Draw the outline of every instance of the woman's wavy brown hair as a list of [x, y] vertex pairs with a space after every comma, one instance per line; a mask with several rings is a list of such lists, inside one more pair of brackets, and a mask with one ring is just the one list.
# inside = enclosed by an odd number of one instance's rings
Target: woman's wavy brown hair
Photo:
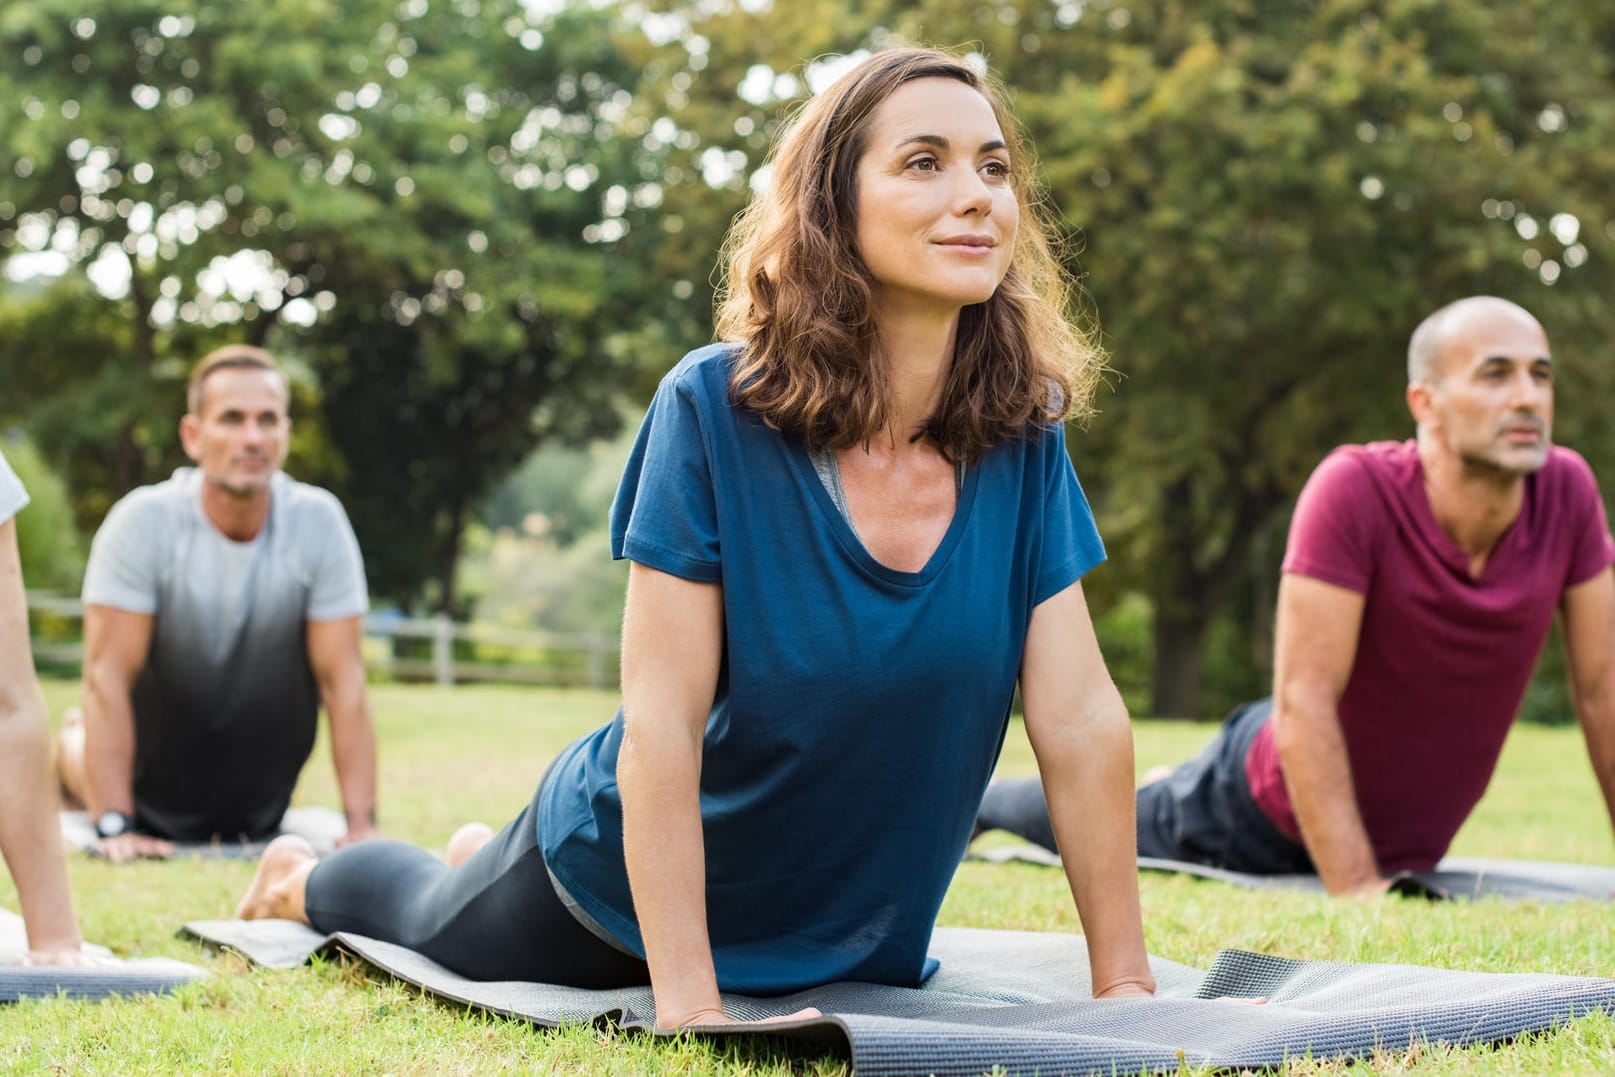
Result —
[[1092, 394], [1105, 366], [1098, 346], [1076, 322], [1072, 285], [1055, 255], [1054, 228], [1035, 181], [1031, 149], [996, 84], [956, 56], [935, 49], [903, 48], [878, 52], [805, 104], [777, 143], [770, 186], [736, 220], [726, 244], [726, 271], [717, 316], [718, 336], [743, 345], [729, 384], [734, 403], [754, 411], [773, 428], [802, 438], [810, 449], [840, 449], [867, 442], [886, 427], [890, 410], [886, 369], [877, 340], [876, 285], [856, 247], [857, 166], [865, 151], [871, 118], [881, 103], [903, 84], [922, 78], [950, 78], [974, 88], [989, 101], [1006, 140], [1020, 220], [1008, 274], [988, 301], [962, 308], [954, 355], [939, 405], [913, 437], [927, 437], [951, 461], [972, 462], [995, 444], [1036, 434], [1042, 426], [1090, 414]]

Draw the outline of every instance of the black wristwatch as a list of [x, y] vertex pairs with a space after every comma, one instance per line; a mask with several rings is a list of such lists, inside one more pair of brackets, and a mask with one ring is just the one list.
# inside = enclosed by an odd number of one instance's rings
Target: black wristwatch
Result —
[[95, 821], [95, 832], [99, 838], [110, 838], [133, 832], [135, 828], [135, 820], [133, 816], [125, 812], [114, 810], [109, 810], [100, 814]]

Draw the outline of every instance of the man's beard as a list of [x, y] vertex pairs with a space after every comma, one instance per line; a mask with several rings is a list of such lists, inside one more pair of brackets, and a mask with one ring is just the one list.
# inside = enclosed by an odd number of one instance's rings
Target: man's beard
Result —
[[1539, 471], [1545, 464], [1550, 444], [1545, 435], [1539, 447], [1532, 450], [1529, 456], [1498, 450], [1496, 441], [1486, 452], [1460, 452], [1459, 458], [1466, 474], [1471, 477], [1501, 480], [1526, 477]]

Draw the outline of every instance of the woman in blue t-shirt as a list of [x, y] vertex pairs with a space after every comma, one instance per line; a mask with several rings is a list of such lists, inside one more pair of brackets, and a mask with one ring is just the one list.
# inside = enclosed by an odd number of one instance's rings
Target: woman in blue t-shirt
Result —
[[807, 104], [779, 143], [768, 186], [735, 226], [718, 328], [725, 343], [691, 353], [665, 377], [645, 420], [611, 512], [613, 555], [631, 560], [623, 640], [623, 706], [613, 721], [563, 751], [521, 816], [497, 836], [472, 827], [451, 842], [448, 866], [400, 842], [362, 842], [319, 863], [292, 838], [271, 846], [240, 915], [288, 917], [410, 945], [466, 976], [605, 987], [650, 983], [662, 1028], [726, 1022], [719, 991], [777, 995], [840, 979], [916, 986], [934, 968], [925, 947], [1001, 746], [1017, 682], [1089, 950], [1096, 996], [1150, 995], [1134, 864], [1132, 743], [1127, 716], [1099, 652], [1078, 580], [1104, 553], [1065, 450], [1062, 421], [1087, 409], [1100, 358], [1066, 316], [1067, 290], [1037, 213], [1027, 151], [998, 91], [966, 62], [939, 51], [907, 49], [876, 53]]

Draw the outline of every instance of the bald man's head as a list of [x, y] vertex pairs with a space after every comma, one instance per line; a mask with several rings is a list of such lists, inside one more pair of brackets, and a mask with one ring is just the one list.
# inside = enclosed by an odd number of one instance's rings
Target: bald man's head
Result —
[[1408, 353], [1408, 384], [1436, 384], [1445, 373], [1444, 359], [1452, 341], [1477, 332], [1485, 333], [1487, 325], [1529, 328], [1542, 335], [1545, 344], [1546, 336], [1537, 320], [1522, 307], [1508, 300], [1492, 296], [1472, 296], [1452, 302], [1426, 317], [1415, 330], [1410, 339]]
[[1408, 405], [1417, 424], [1420, 448], [1427, 468], [1444, 457], [1458, 464], [1465, 473], [1513, 480], [1542, 468], [1550, 450], [1554, 400], [1554, 370], [1546, 334], [1535, 318], [1518, 305], [1495, 297], [1472, 297], [1450, 304], [1428, 317], [1413, 334], [1409, 349]]

